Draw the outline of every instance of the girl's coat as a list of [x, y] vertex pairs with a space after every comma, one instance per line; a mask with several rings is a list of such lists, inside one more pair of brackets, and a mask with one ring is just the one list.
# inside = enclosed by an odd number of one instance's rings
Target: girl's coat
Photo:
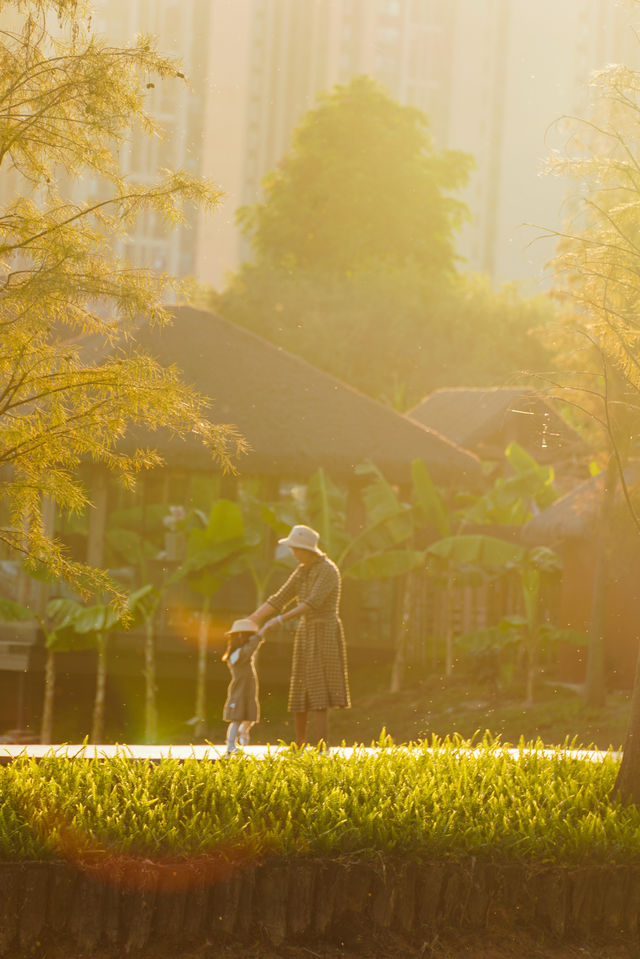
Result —
[[255, 653], [263, 641], [264, 637], [256, 633], [248, 639], [246, 643], [232, 652], [227, 659], [227, 665], [231, 674], [231, 678], [223, 711], [223, 720], [227, 722], [238, 721], [245, 721], [258, 722], [260, 717], [259, 696], [259, 684], [254, 661]]

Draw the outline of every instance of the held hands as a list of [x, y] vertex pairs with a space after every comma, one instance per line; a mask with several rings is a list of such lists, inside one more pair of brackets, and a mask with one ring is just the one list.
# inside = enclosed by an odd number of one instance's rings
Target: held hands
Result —
[[277, 615], [268, 620], [261, 628], [259, 631], [260, 635], [264, 635], [269, 631], [277, 627], [282, 625], [282, 617], [279, 615]]

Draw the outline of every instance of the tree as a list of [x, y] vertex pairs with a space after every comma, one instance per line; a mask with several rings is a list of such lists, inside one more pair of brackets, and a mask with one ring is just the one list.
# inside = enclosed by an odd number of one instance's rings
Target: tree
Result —
[[[162, 173], [154, 184], [129, 183], [118, 174], [117, 153], [136, 124], [153, 134], [158, 128], [147, 109], [146, 96], [153, 83], [183, 82], [178, 64], [159, 54], [150, 38], [138, 38], [131, 47], [115, 48], [92, 34], [90, 12], [83, 0], [1, 0], [0, 13], [10, 15], [0, 37], [0, 173], [12, 185], [0, 210], [0, 465], [9, 520], [0, 531], [0, 541], [34, 568], [46, 567], [53, 578], [65, 577], [77, 588], [98, 593], [113, 586], [105, 575], [72, 560], [44, 528], [42, 498], [51, 497], [62, 511], [82, 510], [89, 498], [76, 477], [76, 468], [84, 458], [103, 464], [130, 484], [138, 471], [160, 461], [153, 449], [124, 454], [118, 445], [132, 424], [198, 434], [222, 466], [239, 444], [233, 430], [207, 421], [205, 399], [180, 382], [179, 375], [132, 349], [128, 339], [137, 315], [146, 313], [159, 323], [169, 320], [162, 303], [170, 291], [180, 294], [179, 283], [118, 260], [112, 251], [113, 236], [122, 236], [140, 213], [153, 208], [169, 227], [181, 219], [184, 203], [215, 205], [219, 193], [210, 185], [181, 171]], [[102, 343], [117, 347], [111, 359], [99, 360]], [[73, 181], [87, 184], [83, 197], [75, 199]]]
[[[637, 309], [640, 292], [638, 218], [640, 211], [640, 166], [637, 159], [640, 134], [640, 74], [619, 63], [595, 74], [592, 85], [596, 95], [590, 117], [575, 122], [567, 156], [556, 156], [550, 164], [550, 171], [574, 176], [579, 186], [572, 205], [573, 220], [559, 237], [559, 251], [555, 261], [558, 294], [565, 304], [565, 325], [554, 334], [562, 346], [567, 374], [554, 379], [560, 395], [574, 398], [575, 406], [586, 412], [605, 438], [606, 458], [614, 460], [621, 489], [638, 532], [640, 523], [624, 468], [637, 451], [637, 413], [640, 400], [640, 327]], [[624, 801], [640, 802], [640, 656], [632, 696], [631, 717], [620, 769], [613, 793]], [[598, 544], [600, 567], [594, 586], [592, 638], [592, 655], [601, 657], [603, 569], [603, 543]], [[613, 471], [609, 470], [609, 495], [602, 506], [605, 523], [614, 489]], [[597, 670], [592, 671], [589, 682], [598, 684]]]
[[222, 315], [257, 332], [373, 396], [404, 409], [440, 385], [493, 385], [523, 368], [546, 368], [545, 350], [526, 333], [543, 322], [549, 310], [548, 302], [523, 300], [512, 286], [495, 293], [485, 278], [459, 275], [455, 236], [468, 211], [455, 194], [465, 184], [472, 162], [470, 156], [454, 151], [435, 152], [429, 136], [427, 115], [394, 101], [369, 78], [361, 77], [326, 94], [295, 131], [290, 152], [264, 182], [264, 201], [240, 210], [240, 221], [253, 253], [213, 302]]
[[464, 184], [471, 159], [458, 151], [434, 152], [430, 141], [427, 116], [416, 108], [398, 105], [371, 79], [363, 75], [323, 96], [319, 107], [307, 113], [294, 134], [291, 152], [264, 181], [265, 202], [241, 209], [239, 219], [258, 257], [268, 259], [275, 265], [293, 268], [323, 265], [335, 272], [352, 271], [383, 263], [390, 267], [412, 262], [435, 277], [454, 270], [453, 231], [467, 213], [462, 203], [446, 195]]

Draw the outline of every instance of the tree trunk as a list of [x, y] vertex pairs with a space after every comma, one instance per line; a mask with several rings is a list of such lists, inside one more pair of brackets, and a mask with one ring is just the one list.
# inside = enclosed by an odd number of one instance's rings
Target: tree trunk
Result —
[[55, 687], [55, 652], [51, 649], [47, 649], [44, 677], [44, 687], [43, 708], [40, 737], [41, 744], [51, 744], [53, 737], [53, 718]]
[[153, 618], [145, 619], [145, 734], [146, 742], [152, 744], [157, 742], [157, 713], [156, 696], [157, 684], [156, 679], [155, 632]]
[[108, 500], [108, 491], [107, 472], [103, 466], [94, 465], [91, 472], [90, 483], [90, 497], [92, 508], [88, 510], [88, 524], [86, 561], [88, 565], [100, 568], [104, 566], [105, 535]]
[[631, 708], [628, 728], [624, 746], [622, 760], [612, 792], [612, 799], [620, 798], [623, 802], [628, 803], [640, 804], [640, 650], [637, 660], [631, 703]]
[[540, 589], [541, 575], [539, 570], [526, 567], [520, 570], [520, 577], [523, 601], [526, 618], [525, 661], [525, 706], [530, 707], [534, 704], [539, 670], [540, 652], [540, 628], [539, 624], [540, 614], [539, 608], [540, 602]]
[[605, 485], [595, 538], [595, 566], [593, 584], [584, 697], [587, 707], [602, 708], [606, 702], [605, 675], [604, 637], [606, 610], [606, 596], [608, 581], [606, 552], [608, 532], [610, 528], [617, 483], [617, 464], [614, 456], [611, 455], [605, 476]]
[[97, 636], [97, 648], [98, 652], [96, 682], [96, 689], [94, 703], [91, 739], [92, 743], [99, 744], [104, 741], [104, 726], [106, 691], [107, 657], [107, 645], [106, 634], [99, 632]]
[[452, 573], [448, 571], [445, 586], [445, 677], [450, 678], [453, 672], [455, 656], [454, 645], [454, 624], [453, 620], [454, 606], [454, 582]]
[[198, 640], [198, 657], [196, 687], [196, 694], [194, 736], [198, 739], [203, 738], [206, 733], [206, 689], [209, 622], [209, 601], [206, 600], [201, 611]]
[[530, 707], [534, 705], [535, 699], [537, 674], [538, 676], [539, 645], [537, 629], [534, 632], [528, 639], [526, 657], [527, 661], [526, 668], [526, 679], [525, 706]]
[[408, 587], [407, 576], [400, 576], [394, 584], [395, 588], [395, 610], [400, 612], [394, 616], [395, 651], [391, 674], [390, 693], [399, 693], [403, 687], [406, 662], [409, 626], [409, 595], [410, 591]]

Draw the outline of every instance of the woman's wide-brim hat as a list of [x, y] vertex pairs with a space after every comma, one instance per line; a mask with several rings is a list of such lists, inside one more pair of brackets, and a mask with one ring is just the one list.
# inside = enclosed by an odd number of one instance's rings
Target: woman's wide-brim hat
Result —
[[258, 631], [259, 627], [253, 620], [246, 618], [235, 620], [231, 627], [227, 632], [226, 635], [230, 635], [236, 633], [253, 633]]
[[297, 525], [292, 528], [287, 537], [279, 540], [279, 544], [286, 545], [291, 548], [305, 549], [318, 555], [323, 555], [322, 551], [318, 548], [319, 536], [318, 532], [305, 525]]

